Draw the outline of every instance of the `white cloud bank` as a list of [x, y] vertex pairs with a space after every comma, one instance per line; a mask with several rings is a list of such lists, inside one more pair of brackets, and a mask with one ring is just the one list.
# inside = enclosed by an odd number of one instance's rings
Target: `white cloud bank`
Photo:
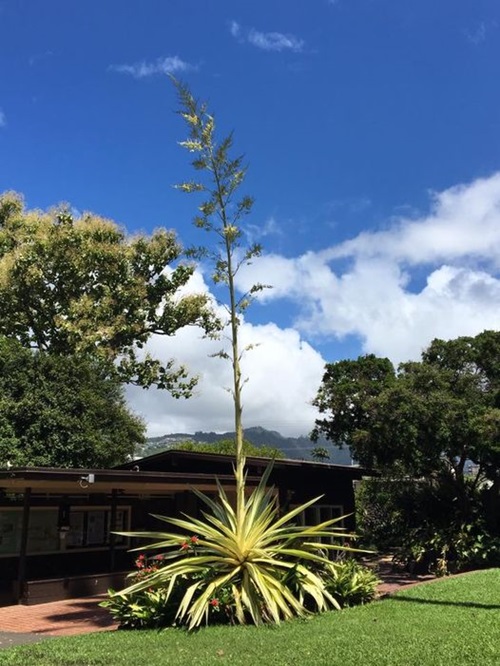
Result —
[[[324, 367], [324, 361], [320, 354], [301, 338], [298, 332], [290, 328], [282, 329], [273, 323], [253, 325], [243, 319], [240, 330], [241, 348], [250, 344], [257, 345], [245, 354], [242, 362], [243, 374], [248, 380], [244, 387], [244, 422], [247, 427], [259, 425], [291, 436], [309, 433], [314, 423], [315, 411], [310, 404], [320, 383]], [[234, 430], [232, 398], [227, 389], [232, 385], [231, 367], [230, 362], [210, 357], [224, 346], [223, 341], [204, 340], [199, 329], [185, 328], [172, 338], [154, 337], [148, 345], [148, 351], [164, 360], [174, 358], [200, 377], [194, 396], [188, 400], [171, 398], [166, 392], [153, 389], [145, 390], [134, 387], [128, 387], [128, 399], [134, 410], [145, 418], [151, 437], [172, 432], [219, 431]], [[200, 274], [196, 273], [190, 284], [191, 290], [200, 292], [206, 289]]]
[[[293, 259], [269, 253], [241, 271], [239, 286], [246, 289], [255, 282], [273, 284], [273, 289], [262, 292], [261, 299], [270, 305], [279, 300], [290, 300], [301, 313], [288, 329], [274, 324], [256, 325], [244, 320], [241, 330], [242, 344], [261, 343], [246, 355], [244, 365], [249, 381], [244, 388], [244, 422], [246, 426], [259, 425], [290, 435], [307, 434], [314, 424], [315, 411], [310, 404], [320, 384], [325, 361], [312, 345], [318, 340], [334, 341], [347, 335], [359, 336], [360, 352], [388, 356], [394, 362], [419, 358], [421, 351], [436, 337], [449, 339], [462, 335], [474, 335], [485, 329], [500, 329], [500, 172], [489, 177], [432, 194], [428, 213], [419, 217], [393, 219], [383, 230], [362, 233], [352, 239], [317, 252], [308, 252]], [[162, 392], [129, 389], [130, 404], [148, 421], [150, 434], [156, 435], [177, 431], [232, 430], [232, 398], [223, 388], [231, 385], [230, 364], [208, 356], [219, 350], [221, 344], [201, 339], [199, 331], [189, 328], [170, 339], [155, 338], [150, 345], [151, 350], [164, 358], [177, 358], [201, 377], [195, 397], [187, 401], [172, 399]], [[193, 282], [193, 290], [207, 289], [198, 273]]]
[[[281, 298], [291, 299], [302, 308], [294, 326], [311, 340], [316, 336], [339, 338], [349, 334], [359, 336], [362, 342], [362, 351], [389, 357], [395, 362], [417, 357], [435, 336], [448, 339], [462, 335], [473, 335], [487, 328], [500, 330], [500, 172], [489, 177], [433, 194], [429, 213], [418, 218], [393, 220], [385, 230], [364, 232], [352, 239], [319, 252], [309, 252], [299, 257], [290, 259], [275, 255], [267, 255], [242, 271], [239, 285], [245, 287], [257, 279], [274, 285], [274, 289], [264, 293], [261, 298], [268, 302]], [[336, 260], [350, 263], [343, 271], [335, 271]]]
[[187, 71], [195, 69], [195, 66], [183, 60], [177, 56], [169, 56], [167, 57], [161, 57], [149, 62], [143, 61], [132, 64], [109, 65], [109, 70], [130, 75], [135, 78], [140, 79], [163, 74], [173, 74]]

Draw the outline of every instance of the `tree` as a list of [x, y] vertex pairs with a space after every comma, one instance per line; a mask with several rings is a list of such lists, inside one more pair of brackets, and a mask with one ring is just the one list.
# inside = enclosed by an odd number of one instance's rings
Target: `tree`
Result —
[[122, 462], [132, 455], [136, 446], [144, 443], [144, 424], [127, 409], [121, 384], [107, 366], [111, 363], [98, 357], [52, 355], [26, 349], [16, 340], [0, 337], [0, 468], [9, 464], [17, 466], [88, 467], [108, 467]]
[[122, 380], [147, 387], [153, 385], [167, 389], [175, 396], [189, 395], [195, 381], [187, 378], [187, 370], [175, 366], [173, 360], [164, 365], [147, 355], [141, 357], [141, 350], [152, 334], [171, 336], [183, 326], [202, 323], [208, 330], [214, 324], [205, 295], [195, 294], [179, 295], [179, 289], [185, 286], [195, 268], [178, 262], [182, 251], [173, 233], [160, 228], [150, 236], [140, 235], [131, 238], [113, 222], [90, 213], [75, 217], [65, 206], [46, 212], [26, 209], [20, 194], [4, 193], [0, 199], [0, 334], [19, 340], [25, 347], [57, 355], [91, 354], [115, 362], [114, 367]]
[[317, 407], [320, 413], [327, 415], [316, 420], [315, 428], [311, 434], [312, 440], [317, 441], [322, 434], [336, 446], [341, 449], [346, 445], [356, 454], [360, 440], [369, 429], [371, 424], [371, 414], [370, 409], [371, 401], [382, 392], [382, 390], [395, 382], [395, 370], [389, 359], [378, 358], [373, 355], [367, 355], [354, 360], [345, 360], [335, 363], [327, 364], [320, 388], [313, 404]]
[[500, 332], [485, 331], [474, 338], [462, 337], [452, 341], [434, 340], [422, 356], [422, 361], [402, 363], [396, 373], [388, 360], [369, 356], [329, 365], [314, 403], [325, 417], [316, 420], [315, 435], [323, 434], [337, 445], [349, 444], [354, 456], [361, 464], [413, 476], [422, 476], [439, 473], [449, 476], [459, 485], [463, 484], [465, 464], [469, 459], [480, 466], [480, 476], [495, 482], [500, 472], [500, 449], [498, 436], [500, 421]]
[[[213, 443], [206, 443], [187, 441], [175, 446], [175, 450], [191, 451], [229, 455], [235, 456], [236, 450], [236, 442], [232, 439], [224, 439]], [[244, 456], [264, 457], [274, 459], [284, 458], [284, 454], [280, 449], [263, 445], [259, 446], [252, 443], [247, 440], [243, 440], [243, 452]]]
[[[316, 421], [315, 436], [323, 434], [337, 446], [349, 445], [353, 455], [362, 465], [377, 469], [389, 479], [417, 479], [416, 487], [403, 493], [408, 501], [401, 523], [413, 525], [408, 549], [415, 552], [418, 539], [422, 553], [441, 553], [443, 561], [452, 556], [459, 559], [458, 544], [462, 544], [463, 553], [477, 554], [478, 544], [489, 543], [483, 533], [500, 534], [500, 332], [486, 331], [474, 337], [461, 337], [452, 341], [434, 340], [418, 362], [401, 363], [396, 374], [388, 360], [365, 357], [328, 366], [315, 402], [323, 416]], [[476, 473], [470, 477], [465, 472], [472, 462], [476, 467]], [[396, 493], [404, 486], [392, 485]]]
[[330, 459], [330, 455], [327, 448], [319, 446], [315, 447], [311, 450], [311, 455], [312, 459], [319, 462], [323, 462]]

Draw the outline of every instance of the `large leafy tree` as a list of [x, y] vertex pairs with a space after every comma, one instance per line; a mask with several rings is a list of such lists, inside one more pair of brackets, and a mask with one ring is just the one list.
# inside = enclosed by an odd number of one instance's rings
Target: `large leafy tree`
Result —
[[402, 363], [396, 373], [388, 360], [369, 356], [328, 365], [315, 402], [323, 416], [316, 421], [315, 436], [322, 434], [338, 445], [349, 444], [356, 459], [365, 465], [375, 466], [384, 470], [398, 469], [414, 476], [430, 474], [439, 470], [454, 476], [459, 483], [463, 478], [466, 461], [472, 461], [480, 466], [480, 472], [493, 481], [499, 473], [500, 451], [497, 428], [500, 423], [500, 332], [486, 331], [475, 337], [462, 337], [452, 341], [434, 340], [418, 362]]
[[124, 399], [122, 385], [109, 367], [110, 362], [98, 357], [54, 355], [26, 349], [16, 340], [0, 337], [0, 468], [9, 464], [15, 466], [94, 467], [107, 467], [124, 461], [144, 439], [144, 424], [128, 410]]
[[194, 270], [192, 266], [178, 262], [182, 251], [173, 233], [160, 228], [150, 236], [142, 235], [130, 237], [114, 222], [90, 213], [74, 217], [65, 206], [50, 211], [26, 210], [21, 195], [5, 193], [0, 199], [0, 334], [17, 339], [27, 348], [58, 355], [88, 354], [116, 362], [112, 366], [123, 381], [169, 389], [174, 395], [189, 395], [194, 382], [183, 367], [176, 367], [173, 361], [163, 364], [139, 351], [152, 335], [172, 335], [185, 325], [202, 324], [209, 328], [212, 323], [205, 296], [197, 294], [179, 295], [179, 289], [185, 286]]
[[[490, 498], [498, 497], [500, 486], [500, 332], [486, 331], [475, 337], [461, 337], [452, 341], [434, 340], [418, 362], [402, 363], [396, 373], [388, 360], [370, 356], [328, 365], [315, 402], [322, 415], [317, 421], [313, 436], [323, 434], [336, 445], [349, 444], [354, 457], [363, 465], [374, 467], [391, 476], [419, 478], [431, 478], [452, 488], [451, 494], [465, 520], [470, 506], [470, 493], [486, 482]], [[465, 479], [466, 466], [472, 462], [479, 468], [472, 484]]]

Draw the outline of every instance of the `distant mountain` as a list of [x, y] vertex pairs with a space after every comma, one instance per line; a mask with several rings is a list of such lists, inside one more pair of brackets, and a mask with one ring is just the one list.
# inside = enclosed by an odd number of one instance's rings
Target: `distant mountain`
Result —
[[[311, 460], [311, 450], [318, 446], [326, 448], [330, 455], [329, 460], [324, 461], [334, 464], [342, 464], [347, 465], [352, 464], [349, 449], [339, 450], [324, 438], [320, 438], [317, 443], [312, 442], [307, 436], [295, 437], [286, 437], [275, 431], [271, 431], [261, 427], [246, 428], [244, 434], [245, 438], [256, 446], [268, 446], [282, 450], [286, 458], [296, 459]], [[140, 458], [174, 448], [180, 443], [190, 441], [209, 444], [225, 439], [234, 439], [235, 432], [216, 433], [212, 432], [197, 432], [193, 434], [185, 433], [175, 433], [147, 439], [145, 445], [140, 453]]]

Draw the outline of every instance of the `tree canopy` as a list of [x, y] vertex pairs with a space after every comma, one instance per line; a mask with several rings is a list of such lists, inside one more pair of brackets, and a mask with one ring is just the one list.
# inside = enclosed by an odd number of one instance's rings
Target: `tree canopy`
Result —
[[0, 468], [8, 464], [15, 466], [93, 467], [107, 467], [120, 463], [134, 453], [135, 447], [144, 443], [144, 425], [141, 420], [130, 413], [125, 402], [122, 385], [108, 367], [110, 362], [99, 357], [54, 355], [26, 349], [17, 341], [0, 336]]
[[[235, 456], [236, 452], [236, 441], [233, 439], [223, 439], [213, 443], [206, 443], [187, 441], [174, 446], [178, 450], [229, 455]], [[243, 455], [278, 459], [284, 458], [283, 452], [277, 448], [263, 445], [259, 446], [252, 443], [247, 440], [243, 440]]]
[[461, 337], [452, 341], [434, 340], [418, 362], [402, 363], [396, 373], [389, 360], [370, 356], [328, 365], [315, 404], [324, 416], [316, 421], [314, 436], [324, 435], [337, 445], [349, 444], [353, 455], [361, 464], [413, 476], [429, 475], [438, 472], [452, 476], [458, 481], [462, 480], [467, 460], [478, 464], [481, 476], [497, 483], [500, 479], [500, 332], [486, 331], [475, 337]]
[[186, 325], [201, 324], [208, 329], [214, 324], [205, 295], [178, 293], [193, 273], [194, 267], [180, 262], [181, 250], [173, 232], [158, 229], [151, 236], [141, 235], [130, 237], [116, 223], [89, 212], [75, 217], [65, 205], [47, 212], [26, 209], [21, 196], [15, 193], [4, 193], [0, 200], [0, 334], [19, 340], [25, 347], [60, 355], [89, 354], [115, 362], [114, 367], [123, 381], [169, 389], [173, 395], [188, 395], [194, 383], [184, 368], [176, 367], [174, 361], [163, 364], [140, 351], [152, 334], [170, 336]]

